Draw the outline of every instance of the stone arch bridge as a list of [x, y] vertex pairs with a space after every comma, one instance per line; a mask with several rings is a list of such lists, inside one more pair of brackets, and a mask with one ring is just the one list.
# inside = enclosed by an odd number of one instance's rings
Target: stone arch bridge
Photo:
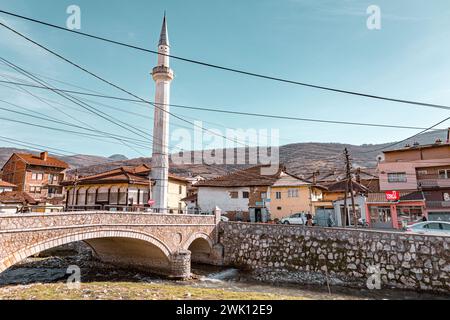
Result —
[[15, 264], [30, 256], [49, 249], [72, 242], [83, 241], [92, 248], [95, 256], [101, 260], [121, 266], [143, 268], [150, 271], [176, 278], [189, 278], [191, 261], [213, 264], [220, 264], [222, 256], [221, 247], [218, 243], [218, 226], [220, 219], [220, 209], [213, 215], [193, 215], [115, 212], [69, 212], [44, 214], [40, 213], [0, 216], [0, 273]]

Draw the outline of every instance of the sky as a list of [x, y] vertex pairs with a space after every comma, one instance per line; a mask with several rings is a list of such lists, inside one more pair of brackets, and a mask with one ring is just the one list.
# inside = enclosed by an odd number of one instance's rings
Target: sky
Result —
[[[418, 1], [406, 0], [335, 1], [291, 0], [215, 0], [170, 1], [66, 0], [0, 0], [1, 9], [52, 23], [64, 27], [69, 16], [66, 11], [69, 5], [77, 5], [81, 10], [81, 31], [155, 50], [157, 46], [164, 10], [167, 14], [171, 51], [173, 55], [272, 76], [318, 85], [396, 98], [446, 105], [450, 105], [450, 3], [446, 0]], [[447, 117], [449, 111], [346, 95], [241, 75], [172, 59], [170, 64], [176, 75], [171, 87], [171, 104], [317, 119], [427, 127]], [[25, 108], [44, 118], [52, 118], [135, 139], [145, 139], [83, 109], [50, 91], [27, 88], [34, 96], [15, 87], [0, 85], [0, 136], [60, 149], [65, 152], [101, 155], [123, 154], [129, 157], [150, 156], [151, 150], [150, 137], [138, 146], [101, 136], [92, 138], [4, 120], [11, 119], [70, 130], [76, 129], [4, 110], [8, 109], [23, 112]], [[155, 87], [149, 71], [156, 65], [156, 55], [117, 46], [28, 22], [0, 13], [0, 21], [136, 95], [154, 101]], [[356, 144], [374, 144], [401, 140], [421, 130], [367, 127], [270, 119], [172, 108], [173, 113], [190, 122], [201, 120], [205, 128], [225, 134], [227, 128], [269, 130], [261, 134], [263, 138], [278, 130], [280, 139], [272, 143], [280, 145], [299, 142], [336, 142]], [[125, 97], [129, 96], [80, 71], [0, 26], [0, 56], [39, 76], [55, 87]], [[92, 106], [138, 129], [140, 134], [152, 132], [153, 107], [144, 105], [89, 97]], [[377, 5], [381, 11], [381, 30], [368, 30], [366, 23], [369, 16], [366, 11], [370, 5]], [[176, 137], [193, 131], [193, 126], [176, 118], [171, 118], [171, 136]], [[26, 79], [5, 65], [0, 64], [0, 80]], [[192, 141], [172, 139], [173, 151], [195, 147]], [[202, 147], [216, 146], [218, 140], [209, 144], [206, 136]], [[0, 141], [0, 146], [14, 146], [10, 143]]]

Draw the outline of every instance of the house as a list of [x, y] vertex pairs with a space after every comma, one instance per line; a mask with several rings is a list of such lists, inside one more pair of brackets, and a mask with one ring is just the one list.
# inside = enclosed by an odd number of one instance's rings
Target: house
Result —
[[23, 191], [8, 191], [6, 192], [0, 193], [0, 214], [10, 214], [30, 212], [32, 206], [38, 205], [38, 201], [34, 199], [31, 195]]
[[[340, 221], [342, 226], [347, 225], [348, 220], [343, 215], [339, 210], [335, 213], [335, 202], [341, 200], [345, 198], [347, 191], [347, 197], [349, 197], [350, 192], [350, 188], [347, 189], [348, 182], [347, 178], [336, 182], [323, 183], [323, 185], [326, 189], [322, 192], [322, 196], [320, 200], [313, 202], [314, 210], [315, 213], [325, 213], [330, 215], [334, 215], [336, 221]], [[360, 183], [352, 179], [351, 182], [351, 186], [355, 195], [366, 194], [368, 193], [369, 189]]]
[[[424, 216], [431, 220], [450, 220], [450, 143], [443, 143], [439, 139], [433, 144], [421, 145], [416, 142], [413, 146], [408, 145], [403, 148], [383, 152], [384, 158], [378, 165], [380, 184], [380, 193], [369, 196], [367, 212], [370, 217], [370, 223], [375, 226], [381, 226], [398, 229], [410, 223], [420, 220]], [[387, 199], [393, 191], [396, 197]]]
[[281, 170], [274, 174], [270, 175], [264, 175], [260, 173], [263, 166], [257, 166], [238, 171], [211, 179], [197, 182], [196, 186], [198, 190], [197, 196], [198, 198], [198, 210], [205, 212], [211, 212], [218, 206], [222, 211], [230, 220], [245, 221], [266, 221], [268, 218], [268, 205], [267, 200], [270, 193], [270, 186], [277, 180]]
[[0, 193], [14, 191], [17, 187], [17, 186], [11, 183], [4, 181], [0, 179]]
[[[347, 199], [343, 198], [333, 201], [334, 212], [333, 219], [335, 226], [342, 227], [355, 227], [355, 218], [353, 212], [353, 208], [351, 196], [347, 196]], [[365, 225], [367, 221], [366, 208], [366, 204], [367, 198], [366, 194], [362, 193], [358, 193], [354, 195], [353, 199], [355, 207], [356, 219], [356, 226], [361, 225]], [[345, 201], [347, 206], [347, 212], [344, 211], [345, 205]]]
[[197, 193], [189, 195], [188, 196], [180, 200], [183, 201], [185, 204], [186, 212], [189, 214], [196, 214], [199, 212], [198, 208], [197, 197]]
[[280, 219], [295, 213], [299, 213], [301, 212], [315, 214], [315, 208], [314, 203], [320, 202], [322, 200], [323, 192], [327, 189], [320, 185], [302, 179], [296, 176], [283, 171], [281, 171], [278, 177], [271, 186], [270, 191], [270, 211], [272, 219]]
[[64, 199], [63, 187], [61, 183], [64, 179], [65, 171], [69, 166], [67, 163], [51, 156], [45, 151], [38, 155], [23, 153], [13, 153], [4, 165], [2, 169], [2, 177], [3, 181], [11, 183], [17, 186], [17, 191], [23, 191], [30, 195], [39, 202], [44, 203], [49, 203], [49, 205], [59, 205], [63, 203]]
[[263, 175], [260, 170], [265, 166], [257, 166], [208, 180], [202, 181], [196, 184], [198, 189], [197, 200], [199, 211], [212, 211], [217, 206], [222, 209], [225, 215], [232, 220], [258, 222], [282, 218], [291, 214], [301, 212], [313, 212], [313, 201], [320, 199], [321, 193], [325, 188], [311, 183], [287, 172], [281, 165], [275, 174]]
[[[151, 200], [151, 189], [153, 184], [149, 177], [151, 171], [151, 167], [144, 164], [136, 166], [125, 166], [97, 174], [64, 181], [62, 185], [66, 186], [66, 210], [100, 210], [123, 211], [141, 211], [150, 208], [149, 200]], [[169, 173], [168, 194], [168, 202], [167, 207], [171, 213], [182, 212], [185, 208], [185, 203], [181, 200], [186, 197], [188, 182], [185, 178], [175, 175]]]

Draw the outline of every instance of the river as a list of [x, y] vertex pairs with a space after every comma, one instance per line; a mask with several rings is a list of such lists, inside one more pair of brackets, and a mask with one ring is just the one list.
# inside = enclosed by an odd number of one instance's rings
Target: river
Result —
[[279, 296], [306, 299], [406, 299], [450, 299], [450, 296], [419, 293], [409, 291], [356, 289], [342, 287], [312, 286], [293, 284], [283, 284], [263, 283], [252, 280], [247, 273], [235, 269], [201, 265], [193, 265], [192, 270], [194, 275], [193, 280], [185, 281], [173, 281], [155, 275], [127, 269], [120, 269], [97, 261], [86, 255], [67, 255], [65, 256], [53, 256], [37, 258], [30, 258], [0, 274], [0, 298], [20, 298], [10, 294], [2, 296], [2, 290], [10, 291], [19, 286], [28, 286], [38, 284], [45, 287], [57, 283], [64, 283], [68, 276], [66, 272], [68, 265], [76, 265], [80, 267], [81, 273], [81, 280], [82, 284], [97, 283], [102, 283], [105, 288], [112, 287], [116, 284], [129, 283], [151, 284], [164, 286], [175, 285], [187, 289], [191, 288], [217, 289], [238, 294], [255, 293], [271, 294], [273, 299]]

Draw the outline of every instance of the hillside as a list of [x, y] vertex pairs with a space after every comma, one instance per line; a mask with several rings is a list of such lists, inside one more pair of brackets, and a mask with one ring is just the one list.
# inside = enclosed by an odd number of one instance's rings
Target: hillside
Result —
[[[374, 145], [366, 144], [357, 146], [355, 145], [336, 143], [298, 143], [286, 145], [280, 147], [280, 161], [293, 173], [304, 176], [309, 176], [314, 171], [320, 169], [321, 173], [328, 171], [342, 170], [343, 166], [343, 160], [342, 153], [344, 148], [348, 149], [352, 157], [353, 165], [360, 167], [374, 167], [377, 162], [377, 157], [382, 151], [371, 151], [391, 145], [389, 144]], [[144, 163], [151, 164], [151, 158], [146, 158], [124, 159], [125, 157], [121, 155], [114, 155], [109, 158], [89, 155], [75, 155], [77, 156], [58, 157], [69, 163], [72, 169], [77, 168], [80, 175], [87, 175], [92, 174], [122, 166], [131, 166]], [[201, 174], [206, 177], [211, 177], [221, 175], [236, 169], [248, 167], [248, 165], [206, 165], [202, 164], [182, 165], [176, 165], [171, 163], [171, 172], [184, 176]], [[434, 131], [419, 136], [412, 141], [404, 142], [395, 146], [394, 148], [402, 147], [407, 143], [412, 144], [416, 141], [421, 144], [432, 143], [439, 139], [446, 141], [446, 131]], [[27, 150], [8, 148], [0, 148], [0, 163], [2, 166], [13, 152], [28, 152]]]

